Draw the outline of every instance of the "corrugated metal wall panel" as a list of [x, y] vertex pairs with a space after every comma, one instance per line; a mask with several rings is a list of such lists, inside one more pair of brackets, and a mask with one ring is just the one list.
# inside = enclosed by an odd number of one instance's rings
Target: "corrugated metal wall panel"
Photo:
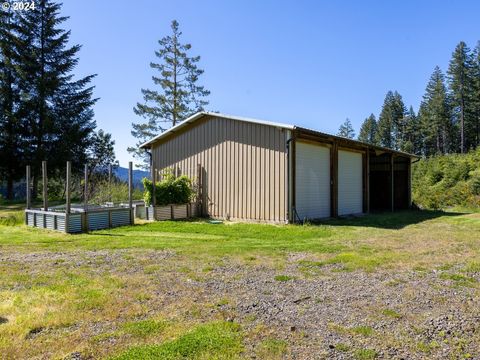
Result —
[[155, 207], [155, 216], [156, 220], [170, 220], [171, 218], [171, 207], [169, 206], [157, 206], [159, 207]]
[[363, 212], [363, 170], [362, 155], [361, 153], [342, 150], [339, 150], [338, 155], [338, 215], [358, 214]]
[[330, 199], [330, 149], [327, 147], [300, 142], [296, 142], [296, 157], [295, 161], [296, 165], [296, 175], [295, 188], [296, 208], [297, 214], [300, 219], [317, 219], [330, 217], [331, 204]]
[[107, 211], [103, 211], [101, 212], [96, 212], [88, 213], [88, 229], [91, 230], [96, 230], [109, 228], [109, 215]]
[[36, 221], [37, 227], [44, 228], [45, 228], [46, 220], [46, 215], [44, 214], [37, 214]]
[[82, 231], [82, 215], [80, 214], [70, 214], [69, 217], [69, 233], [78, 233]]
[[55, 215], [52, 215], [48, 214], [50, 215], [45, 215], [46, 219], [46, 228], [51, 230], [55, 230]]
[[33, 228], [34, 224], [34, 216], [36, 216], [32, 213], [27, 213], [27, 224], [28, 226], [32, 226]]
[[57, 215], [57, 230], [64, 232], [65, 230], [65, 216], [61, 216]]
[[286, 150], [287, 130], [266, 125], [254, 124], [221, 118], [207, 117], [202, 120], [158, 144], [152, 146], [153, 159], [158, 175], [163, 169], [178, 167], [181, 173], [193, 178], [197, 178], [197, 163], [203, 166], [203, 197], [204, 208], [211, 217], [226, 218], [228, 215], [231, 219], [282, 222], [287, 221], [286, 192]]
[[184, 205], [174, 205], [173, 208], [174, 219], [184, 219], [188, 217], [187, 214], [187, 206], [186, 204]]
[[129, 225], [130, 223], [130, 209], [126, 208], [127, 209], [112, 210], [111, 213], [112, 227], [122, 226]]

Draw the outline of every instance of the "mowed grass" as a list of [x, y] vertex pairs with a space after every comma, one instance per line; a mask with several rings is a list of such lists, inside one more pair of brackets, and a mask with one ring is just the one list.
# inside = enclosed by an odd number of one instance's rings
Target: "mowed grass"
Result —
[[452, 263], [470, 261], [473, 267], [477, 264], [480, 253], [478, 242], [480, 235], [480, 213], [452, 213], [429, 211], [412, 211], [378, 214], [357, 218], [326, 221], [317, 225], [275, 225], [236, 223], [212, 224], [205, 221], [170, 221], [138, 224], [134, 226], [92, 232], [87, 234], [69, 235], [21, 226], [13, 226], [23, 219], [20, 212], [8, 211], [6, 216], [0, 217], [0, 248], [26, 252], [44, 250], [49, 251], [119, 249], [171, 249], [178, 253], [208, 260], [225, 256], [247, 257], [264, 256], [280, 257], [288, 253], [306, 253], [311, 255], [312, 265], [321, 266], [339, 264], [348, 270], [363, 269], [369, 271], [382, 267], [430, 268]]
[[[358, 218], [329, 221], [315, 225], [271, 225], [235, 223], [211, 224], [205, 221], [165, 222], [147, 223], [78, 235], [70, 235], [26, 227], [22, 224], [23, 212], [17, 207], [0, 209], [0, 353], [6, 358], [62, 358], [79, 351], [84, 357], [131, 359], [166, 358], [211, 359], [240, 359], [245, 353], [244, 340], [250, 336], [241, 324], [226, 321], [230, 314], [219, 312], [212, 315], [211, 309], [230, 304], [225, 299], [193, 300], [184, 295], [190, 281], [201, 282], [215, 275], [215, 267], [231, 262], [245, 266], [257, 265], [274, 267], [277, 275], [272, 281], [290, 284], [298, 279], [284, 273], [283, 264], [288, 257], [294, 257], [299, 269], [306, 279], [320, 273], [328, 266], [335, 271], [387, 271], [443, 269], [448, 272], [442, 277], [456, 286], [477, 286], [474, 274], [480, 270], [480, 213], [409, 212], [377, 214]], [[264, 339], [258, 342], [257, 351], [262, 358], [278, 358], [288, 352], [287, 345], [279, 340], [269, 342]], [[171, 261], [157, 257], [157, 250], [165, 250], [175, 256]], [[369, 337], [371, 328], [358, 328], [354, 333], [358, 336]], [[368, 349], [355, 355], [359, 358], [372, 358], [376, 355]], [[166, 292], [180, 294], [177, 300], [169, 302], [163, 298]], [[397, 313], [389, 311], [385, 316], [397, 317]]]

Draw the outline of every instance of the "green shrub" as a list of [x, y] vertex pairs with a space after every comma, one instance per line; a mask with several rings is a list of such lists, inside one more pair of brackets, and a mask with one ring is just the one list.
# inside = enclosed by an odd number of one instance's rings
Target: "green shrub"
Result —
[[[183, 204], [189, 203], [193, 200], [195, 193], [191, 179], [184, 175], [177, 177], [174, 176], [172, 172], [167, 170], [162, 175], [162, 180], [158, 183], [156, 183], [155, 191], [156, 205]], [[144, 190], [144, 199], [147, 205], [151, 205], [152, 201], [153, 182], [145, 177], [143, 180]]]
[[449, 207], [458, 206], [471, 208], [480, 207], [480, 148], [475, 151], [470, 152], [466, 154], [451, 154], [431, 157], [426, 159], [422, 159], [413, 165], [412, 184], [412, 191], [413, 201], [422, 208], [437, 209], [441, 209]]

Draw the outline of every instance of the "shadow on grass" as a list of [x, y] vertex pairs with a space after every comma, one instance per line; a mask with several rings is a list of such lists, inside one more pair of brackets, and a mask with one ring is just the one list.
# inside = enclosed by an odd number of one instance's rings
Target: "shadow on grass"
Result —
[[389, 229], [401, 229], [407, 226], [416, 224], [441, 217], [450, 216], [459, 216], [464, 215], [467, 213], [426, 210], [404, 210], [404, 211], [373, 213], [365, 216], [347, 217], [323, 221], [318, 224], [337, 226], [359, 226], [380, 228]]

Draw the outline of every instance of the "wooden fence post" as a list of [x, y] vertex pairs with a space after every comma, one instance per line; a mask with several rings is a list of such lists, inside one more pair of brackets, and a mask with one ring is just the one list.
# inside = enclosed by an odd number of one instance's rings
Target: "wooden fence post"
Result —
[[83, 222], [82, 220], [83, 228], [84, 232], [88, 232], [88, 226], [89, 228], [88, 222], [88, 218], [87, 214], [88, 208], [88, 166], [86, 163], [84, 166], [84, 203]]
[[66, 212], [65, 219], [65, 232], [68, 233], [69, 231], [69, 223], [71, 208], [71, 191], [70, 187], [71, 177], [71, 162], [67, 160], [66, 167], [66, 199], [65, 214]]
[[155, 167], [155, 163], [151, 163], [153, 164], [152, 169], [152, 199], [151, 204], [153, 208], [155, 208], [156, 202], [156, 174], [157, 172]]
[[109, 197], [109, 201], [112, 202], [111, 186], [112, 174], [112, 166], [110, 163], [108, 166], [108, 185]]
[[30, 165], [27, 165], [26, 168], [26, 208], [29, 209], [31, 208], [31, 193], [30, 189], [31, 177], [31, 170]]
[[128, 190], [129, 204], [130, 224], [133, 225], [134, 221], [133, 212], [132, 214], [133, 204], [132, 206], [133, 198], [133, 176], [132, 163], [130, 160], [129, 164], [128, 177]]
[[390, 165], [391, 171], [391, 211], [393, 212], [395, 208], [394, 207], [394, 199], [395, 195], [394, 190], [395, 189], [394, 184], [394, 155], [392, 152], [391, 157]]
[[44, 211], [48, 211], [48, 191], [47, 167], [47, 163], [46, 161], [42, 161], [42, 168], [43, 188], [43, 209]]
[[202, 189], [202, 169], [201, 164], [197, 164], [197, 213], [200, 216], [204, 215], [203, 214], [203, 209], [202, 202], [203, 204], [202, 198], [203, 194]]
[[84, 211], [86, 212], [88, 208], [88, 166], [86, 163], [84, 166]]

